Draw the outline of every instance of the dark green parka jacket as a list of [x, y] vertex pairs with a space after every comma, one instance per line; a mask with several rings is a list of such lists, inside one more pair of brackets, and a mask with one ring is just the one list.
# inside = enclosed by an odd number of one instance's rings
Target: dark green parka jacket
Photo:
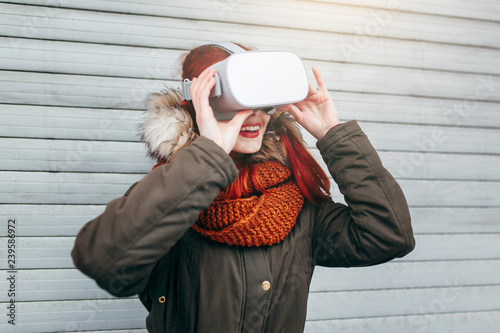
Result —
[[236, 180], [238, 172], [230, 156], [208, 138], [200, 137], [189, 146], [178, 153], [174, 162], [156, 168], [131, 187], [124, 196], [111, 201], [101, 215], [86, 224], [78, 234], [72, 254], [76, 267], [96, 281], [100, 287], [117, 296], [138, 295], [149, 312], [146, 322], [149, 332], [273, 332], [302, 332], [305, 324], [309, 286], [315, 265], [334, 267], [365, 266], [379, 264], [408, 254], [415, 246], [407, 203], [399, 185], [382, 165], [378, 155], [356, 121], [352, 120], [335, 127], [316, 143], [348, 206], [328, 200], [316, 207], [306, 200], [298, 219], [290, 234], [280, 244], [251, 248], [231, 246], [209, 240], [191, 229], [198, 216], [218, 195], [220, 190]]

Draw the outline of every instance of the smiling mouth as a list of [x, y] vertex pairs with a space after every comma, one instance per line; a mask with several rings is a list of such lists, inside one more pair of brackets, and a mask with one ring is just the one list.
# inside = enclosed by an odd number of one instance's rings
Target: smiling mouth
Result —
[[242, 127], [240, 131], [243, 132], [255, 132], [259, 130], [260, 128], [260, 126], [244, 126], [246, 127]]
[[261, 123], [251, 123], [241, 127], [239, 135], [245, 138], [249, 138], [249, 139], [258, 137], [260, 133], [260, 129], [262, 125]]

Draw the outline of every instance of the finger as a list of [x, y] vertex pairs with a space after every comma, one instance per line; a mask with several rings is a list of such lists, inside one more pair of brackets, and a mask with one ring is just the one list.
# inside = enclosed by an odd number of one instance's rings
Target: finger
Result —
[[208, 100], [211, 90], [215, 84], [215, 79], [211, 75], [215, 74], [215, 69], [211, 69], [204, 72], [197, 78], [193, 78], [193, 80], [190, 89], [194, 106], [195, 104], [195, 111], [203, 111], [201, 110], [196, 110], [200, 108], [202, 109], [209, 109], [209, 102]]
[[215, 79], [214, 77], [206, 76], [208, 77], [204, 78], [202, 82], [200, 83], [199, 92], [200, 99], [204, 102], [206, 101], [208, 104], [208, 99], [210, 95], [212, 89], [215, 85]]
[[238, 112], [237, 112], [235, 116], [228, 122], [228, 125], [232, 126], [237, 129], [239, 130], [246, 119], [253, 114], [253, 110], [243, 110]]
[[198, 104], [198, 99], [199, 83], [199, 79], [195, 77], [195, 78], [192, 79], [192, 82], [190, 86], [190, 92], [192, 100], [193, 105], [197, 106]]
[[318, 68], [315, 66], [312, 67], [312, 68], [316, 81], [318, 84], [318, 89], [321, 91], [327, 91], [326, 86], [322, 77], [320, 73]]
[[198, 76], [199, 77], [197, 77], [199, 81], [201, 81], [208, 76], [209, 76], [210, 72], [214, 70], [214, 68], [207, 68], [201, 72]]
[[200, 77], [205, 76], [211, 76], [213, 75], [212, 72], [215, 73], [215, 68], [211, 67], [207, 67], [207, 68], [203, 70], [201, 74], [199, 75]]
[[214, 77], [216, 70], [213, 68], [207, 68], [201, 73], [199, 77], [201, 82], [204, 83], [205, 83], [210, 80], [210, 79]]
[[309, 89], [308, 96], [310, 96], [314, 95], [318, 93], [316, 89], [312, 83], [312, 82], [309, 81]]
[[[208, 68], [202, 72], [197, 79], [193, 89], [194, 89], [195, 93], [196, 96], [200, 95], [206, 88], [206, 87], [209, 83], [215, 74], [215, 69], [213, 68]], [[193, 79], [193, 83], [194, 81], [196, 79]]]
[[299, 123], [300, 124], [302, 124], [304, 119], [304, 116], [301, 110], [294, 105], [292, 104], [290, 107], [289, 111]]
[[282, 112], [285, 112], [289, 110], [293, 104], [290, 104], [282, 106], [278, 108], [277, 108], [275, 113], [278, 114]]
[[203, 87], [204, 83], [211, 77], [215, 74], [214, 72], [211, 76], [210, 73], [216, 70], [212, 68], [207, 68], [197, 77], [193, 78], [192, 81], [191, 87], [194, 91], [196, 95], [198, 95], [197, 93], [202, 90], [199, 88]]

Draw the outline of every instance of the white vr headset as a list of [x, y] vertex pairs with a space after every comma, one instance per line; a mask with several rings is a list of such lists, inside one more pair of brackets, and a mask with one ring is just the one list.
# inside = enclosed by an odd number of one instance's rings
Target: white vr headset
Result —
[[[247, 51], [235, 44], [228, 42], [220, 42], [211, 45], [224, 49], [232, 55], [208, 68], [216, 68], [216, 83], [210, 94], [209, 102], [214, 112], [216, 119], [221, 120], [231, 119], [238, 111], [247, 109], [262, 110], [269, 112], [281, 106], [301, 101], [307, 97], [309, 86], [306, 70], [300, 58], [292, 52], [280, 51]], [[182, 100], [191, 100], [190, 88], [191, 80], [185, 79], [182, 83]]]

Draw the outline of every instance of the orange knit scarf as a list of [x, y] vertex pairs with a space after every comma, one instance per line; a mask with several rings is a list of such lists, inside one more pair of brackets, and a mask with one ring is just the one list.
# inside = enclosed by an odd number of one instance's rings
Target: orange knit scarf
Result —
[[293, 178], [291, 170], [277, 160], [254, 164], [260, 184], [267, 190], [264, 194], [257, 191], [250, 177], [247, 185], [250, 190], [250, 194], [247, 198], [233, 199], [227, 199], [226, 191], [222, 190], [220, 194], [208, 208], [202, 212], [193, 228], [200, 233], [215, 241], [232, 245], [251, 246], [272, 245], [280, 242], [289, 234], [297, 219], [304, 202], [304, 197], [299, 187]]

